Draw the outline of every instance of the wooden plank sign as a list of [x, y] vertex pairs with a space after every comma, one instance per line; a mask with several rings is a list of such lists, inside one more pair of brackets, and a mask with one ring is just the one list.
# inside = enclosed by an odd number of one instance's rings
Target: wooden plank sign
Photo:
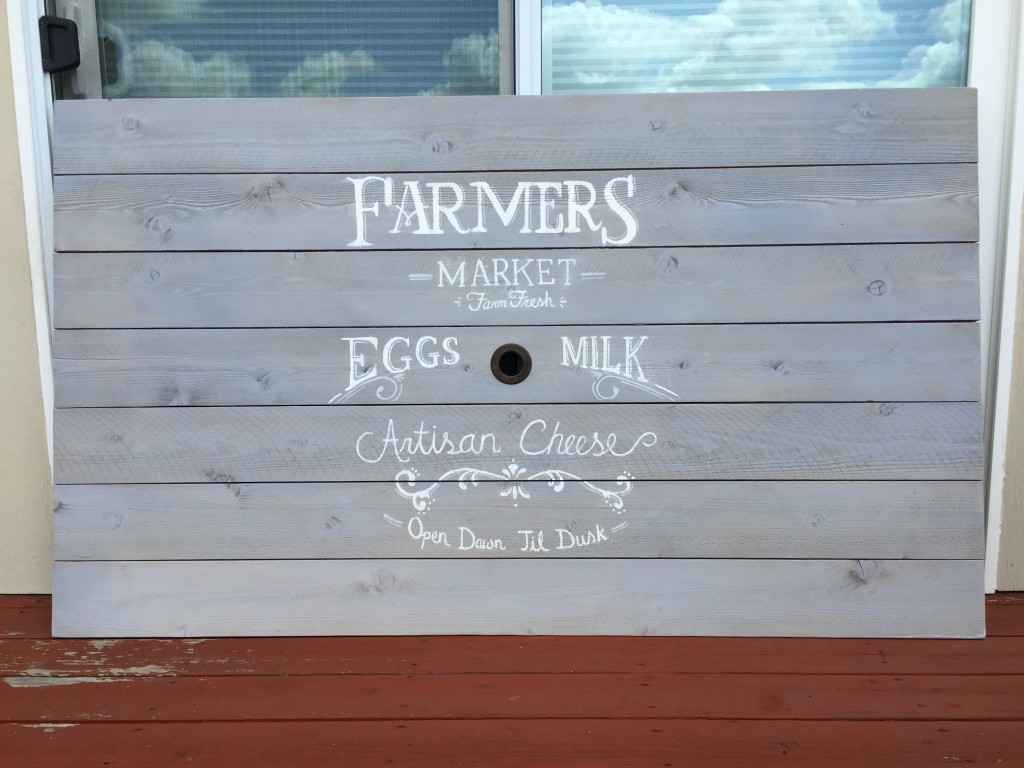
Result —
[[983, 635], [981, 482], [984, 475], [979, 377], [975, 94], [959, 89], [523, 98], [465, 97], [362, 100], [173, 100], [58, 102], [55, 109], [55, 634], [81, 636], [484, 633], [781, 635], [969, 637]]

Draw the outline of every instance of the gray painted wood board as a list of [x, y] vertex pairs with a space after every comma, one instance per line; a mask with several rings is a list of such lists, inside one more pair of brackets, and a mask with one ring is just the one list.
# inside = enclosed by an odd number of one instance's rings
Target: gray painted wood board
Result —
[[58, 409], [55, 413], [56, 482], [67, 484], [154, 482], [214, 482], [395, 480], [408, 471], [403, 484], [412, 490], [436, 480], [456, 480], [464, 467], [500, 476], [514, 462], [527, 473], [568, 472], [580, 479], [614, 481], [626, 474], [643, 479], [982, 479], [983, 461], [980, 408], [978, 403], [768, 403], [715, 405], [647, 404], [460, 406], [323, 406]]
[[[537, 194], [506, 224], [500, 222], [485, 193], [471, 186], [474, 182], [489, 183], [503, 206], [511, 206], [521, 182], [563, 184], [567, 174], [554, 172], [453, 174], [394, 177], [393, 206], [381, 205], [386, 194], [384, 182], [356, 182], [348, 175], [191, 175], [68, 176], [54, 178], [55, 246], [57, 251], [198, 250], [336, 250], [357, 247], [433, 249], [528, 247], [593, 247], [619, 240], [621, 245], [643, 246], [976, 241], [978, 237], [976, 166], [969, 164], [644, 170], [575, 173], [573, 178], [605, 191], [613, 179], [634, 179], [633, 194], [623, 206], [630, 185], [622, 180], [611, 189], [617, 205], [600, 195], [588, 211], [597, 231], [575, 213], [566, 220], [568, 191], [551, 192], [545, 214], [539, 213]], [[455, 205], [455, 191], [437, 187], [440, 206], [424, 205], [424, 220], [435, 234], [416, 234], [418, 224], [405, 219], [415, 204], [401, 195], [404, 184], [414, 182], [421, 184], [452, 184], [461, 189], [466, 207], [449, 219], [436, 213], [445, 205]], [[377, 207], [378, 214], [357, 212], [355, 189], [363, 190], [363, 207]], [[579, 233], [553, 232], [560, 220], [566, 228], [575, 220]], [[365, 238], [356, 230], [359, 219], [365, 222]], [[542, 217], [552, 232], [539, 231]], [[475, 231], [482, 216], [486, 231]]]
[[[55, 632], [95, 636], [467, 632], [967, 636], [981, 635], [983, 445], [979, 399], [976, 94], [954, 89], [521, 98], [102, 101], [57, 104], [54, 145], [56, 249]], [[522, 385], [500, 385], [490, 373], [490, 353], [507, 341], [529, 348], [536, 368]]]
[[110, 173], [255, 172], [529, 170], [629, 167], [793, 165], [827, 163], [977, 162], [976, 93], [970, 89], [871, 90], [609, 96], [552, 96], [497, 99], [487, 97], [246, 100], [118, 100], [62, 101], [55, 103], [54, 166], [57, 174]]
[[[589, 490], [572, 481], [556, 494], [539, 482], [526, 483], [531, 500], [518, 503], [493, 491], [485, 502], [471, 489], [460, 490], [457, 483], [445, 484], [442, 502], [426, 515], [418, 515], [412, 506], [400, 507], [394, 485], [387, 483], [322, 483], [63, 485], [55, 487], [54, 556], [57, 560], [191, 560], [341, 558], [678, 558], [782, 558], [983, 559], [981, 482], [932, 481], [794, 482], [647, 482], [635, 483], [621, 512], [594, 506]], [[548, 551], [523, 552], [518, 528], [547, 530]], [[476, 547], [477, 542], [499, 539], [507, 540], [506, 549]], [[583, 545], [596, 525], [608, 540]]]
[[983, 637], [982, 561], [790, 560], [354, 560], [54, 563], [54, 636], [142, 636], [199, 637], [208, 635], [379, 634], [410, 635], [435, 632], [442, 626], [449, 634], [651, 634], [825, 636]]
[[[896, 324], [699, 325], [436, 328], [184, 330], [101, 330], [57, 331], [54, 340], [54, 374], [57, 407], [375, 404], [473, 403], [692, 402], [978, 400], [979, 341], [977, 323], [902, 323]], [[532, 357], [532, 371], [526, 380], [510, 386], [491, 374], [491, 355], [506, 342], [520, 344]]]
[[[547, 251], [448, 252], [120, 253], [57, 253], [55, 259], [55, 324], [59, 328], [383, 326], [397, 322], [437, 325], [526, 325], [608, 323], [826, 322], [859, 321], [972, 320], [980, 318], [976, 243], [868, 246], [791, 246], [736, 248], [571, 249], [552, 254]], [[538, 286], [539, 268], [522, 285], [494, 286], [496, 268], [513, 259], [554, 259], [551, 268], [567, 269], [556, 286]], [[485, 273], [478, 276], [478, 259]]]

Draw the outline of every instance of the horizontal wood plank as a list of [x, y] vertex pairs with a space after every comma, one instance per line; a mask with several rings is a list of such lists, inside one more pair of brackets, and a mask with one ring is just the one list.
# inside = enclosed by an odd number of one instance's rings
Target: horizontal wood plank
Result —
[[9, 638], [26, 639], [45, 638], [50, 636], [51, 610], [49, 606], [46, 607], [24, 607], [10, 608], [0, 607], [0, 638]]
[[[512, 398], [521, 403], [641, 402], [886, 401], [979, 400], [979, 347], [977, 323], [892, 324], [637, 326], [437, 328], [60, 331], [54, 337], [54, 375], [57, 407], [381, 404], [506, 403]], [[493, 353], [509, 341], [523, 346], [532, 358], [529, 378], [510, 388], [491, 372]]]
[[1018, 606], [1005, 603], [991, 603], [986, 606], [987, 614], [987, 622], [990, 634], [994, 636], [1017, 637], [1024, 637], [1024, 614]]
[[439, 765], [475, 765], [482, 761], [491, 768], [660, 768], [678, 764], [682, 755], [694, 766], [731, 766], [744, 763], [762, 768], [862, 768], [867, 765], [931, 768], [956, 761], [991, 768], [1021, 768], [1024, 751], [1024, 731], [1019, 722], [961, 721], [899, 722], [700, 720], [476, 720], [419, 721], [252, 723], [87, 723], [52, 727], [0, 724], [0, 739], [11, 762], [21, 768], [81, 768], [85, 756], [117, 766], [216, 768], [242, 763], [269, 768], [337, 768], [340, 754], [351, 765], [391, 765], [401, 768], [435, 768]]
[[438, 560], [349, 560], [54, 563], [54, 635], [91, 637], [346, 634], [354, 635], [479, 634], [590, 634], [965, 637], [983, 636], [982, 561], [716, 560], [479, 560], [462, 562]]
[[[980, 317], [976, 243], [869, 246], [796, 246], [741, 248], [566, 249], [555, 254], [544, 251], [351, 252], [337, 253], [57, 253], [54, 260], [55, 322], [58, 328], [383, 326], [393, 322], [402, 308], [416, 307], [408, 322], [435, 325], [548, 325], [592, 323], [597, 316], [606, 323], [698, 323], [976, 320]], [[532, 260], [530, 274], [518, 276], [519, 285], [506, 286], [496, 271], [513, 260]], [[536, 285], [543, 279], [552, 282], [558, 269], [557, 285]], [[545, 279], [539, 275], [541, 263], [549, 272]], [[507, 290], [521, 291], [510, 299]]]
[[144, 676], [325, 675], [457, 675], [595, 673], [633, 675], [668, 673], [826, 675], [913, 675], [929, 678], [936, 675], [1024, 675], [1024, 642], [1014, 637], [992, 637], [983, 640], [934, 640], [763, 638], [517, 636], [391, 637], [383, 644], [378, 637], [232, 638], [175, 641], [144, 639], [91, 641], [74, 639], [40, 640], [18, 639], [0, 640], [0, 677], [79, 678], [131, 678]]
[[51, 598], [49, 594], [13, 594], [11, 595], [0, 595], [0, 610], [31, 608], [45, 608], [49, 609], [51, 605]]
[[1024, 676], [995, 675], [980, 682], [968, 676], [804, 675], [747, 674], [738, 685], [733, 674], [495, 674], [485, 675], [382, 675], [164, 677], [120, 678], [48, 678], [38, 675], [4, 678], [0, 685], [0, 721], [51, 722], [127, 721], [134, 719], [171, 722], [438, 719], [552, 719], [593, 718], [915, 720], [949, 720], [969, 712], [973, 720], [1023, 721]]
[[382, 99], [122, 100], [63, 101], [55, 104], [54, 165], [56, 173], [415, 171], [664, 167], [679, 164], [711, 166], [788, 165], [825, 163], [976, 162], [976, 94], [969, 89], [873, 90], [635, 95], [630, 96], [397, 98]]
[[397, 481], [400, 489], [420, 494], [434, 480], [605, 480], [628, 484], [630, 474], [637, 479], [911, 479], [976, 480], [983, 478], [981, 415], [978, 403], [789, 404], [770, 403], [717, 405], [619, 404], [559, 406], [313, 406], [299, 407], [58, 409], [55, 413], [55, 471], [58, 484], [157, 482], [257, 482], [362, 480]]
[[[411, 205], [396, 191], [393, 207], [385, 205], [383, 182], [366, 183], [363, 206], [356, 206], [356, 182], [346, 175], [197, 175], [67, 176], [54, 179], [55, 247], [59, 251], [198, 250], [339, 250], [359, 247], [433, 249], [531, 247], [563, 248], [599, 246], [608, 242], [634, 246], [803, 244], [974, 241], [978, 239], [977, 168], [971, 164], [812, 166], [768, 168], [641, 170], [629, 173], [636, 190], [623, 209], [628, 184], [620, 181], [614, 194], [622, 198], [614, 206], [601, 194], [589, 212], [597, 231], [574, 213], [570, 218], [583, 226], [577, 234], [551, 230], [567, 213], [567, 193], [550, 198], [542, 216], [535, 196], [506, 225], [470, 183], [485, 180], [506, 207], [522, 181], [561, 184], [565, 173], [507, 173], [426, 175], [393, 178], [398, 191], [406, 181], [463, 185], [467, 205], [448, 219], [430, 207], [438, 234], [415, 234], [416, 220], [398, 228]], [[627, 172], [578, 172], [573, 176], [604, 191], [610, 179], [626, 179]], [[360, 239], [356, 220], [365, 221], [365, 237]], [[357, 211], [379, 203], [378, 214]], [[442, 202], [454, 206], [451, 189]], [[545, 219], [550, 232], [538, 231]], [[482, 216], [486, 231], [476, 231]]]
[[[159, 560], [418, 557], [651, 557], [949, 559], [983, 558], [981, 484], [976, 482], [795, 482], [692, 482], [684, 483], [638, 482], [626, 498], [625, 511], [592, 516], [609, 540], [597, 546], [569, 546], [571, 533], [584, 533], [588, 491], [575, 482], [554, 495], [534, 482], [535, 504], [497, 511], [473, 493], [450, 493], [433, 513], [413, 523], [414, 509], [402, 509], [393, 486], [377, 483], [303, 484], [56, 486], [54, 558], [58, 560]], [[508, 518], [518, 515], [522, 526], [549, 531], [550, 551], [523, 554], [518, 539], [505, 550], [472, 549], [473, 540], [515, 533]], [[445, 533], [448, 546], [437, 546], [422, 537], [422, 528]], [[404, 526], [385, 525], [389, 518]], [[628, 526], [612, 532], [623, 521]]]

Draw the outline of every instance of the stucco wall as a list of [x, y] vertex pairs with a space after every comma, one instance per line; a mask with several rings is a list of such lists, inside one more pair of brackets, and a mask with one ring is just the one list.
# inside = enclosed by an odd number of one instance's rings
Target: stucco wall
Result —
[[[1024, 590], [1024, 306], [1022, 301], [1018, 301], [1015, 326], [1010, 403], [1005, 476], [998, 576], [998, 587], [999, 591]], [[1017, 297], [1024, 298], [1024, 269], [1020, 269]]]
[[0, 388], [0, 588], [0, 594], [20, 592], [49, 592], [50, 579], [50, 528], [51, 482], [45, 426], [31, 282], [12, 81], [6, 6], [0, 3]]

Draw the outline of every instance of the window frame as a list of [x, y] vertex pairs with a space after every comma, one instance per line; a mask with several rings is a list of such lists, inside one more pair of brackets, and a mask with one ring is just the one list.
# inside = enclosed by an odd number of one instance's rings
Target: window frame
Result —
[[[59, 17], [72, 19], [78, 26], [82, 64], [75, 70], [55, 76], [53, 86], [56, 99], [80, 99], [103, 98], [96, 4], [96, 0], [46, 0], [47, 11]], [[526, 57], [516, 56], [515, 45], [518, 7], [524, 3], [513, 0], [496, 0], [498, 20], [499, 66], [499, 95], [511, 95], [516, 93], [516, 62]], [[536, 3], [538, 31], [540, 18], [540, 0], [529, 0]]]

